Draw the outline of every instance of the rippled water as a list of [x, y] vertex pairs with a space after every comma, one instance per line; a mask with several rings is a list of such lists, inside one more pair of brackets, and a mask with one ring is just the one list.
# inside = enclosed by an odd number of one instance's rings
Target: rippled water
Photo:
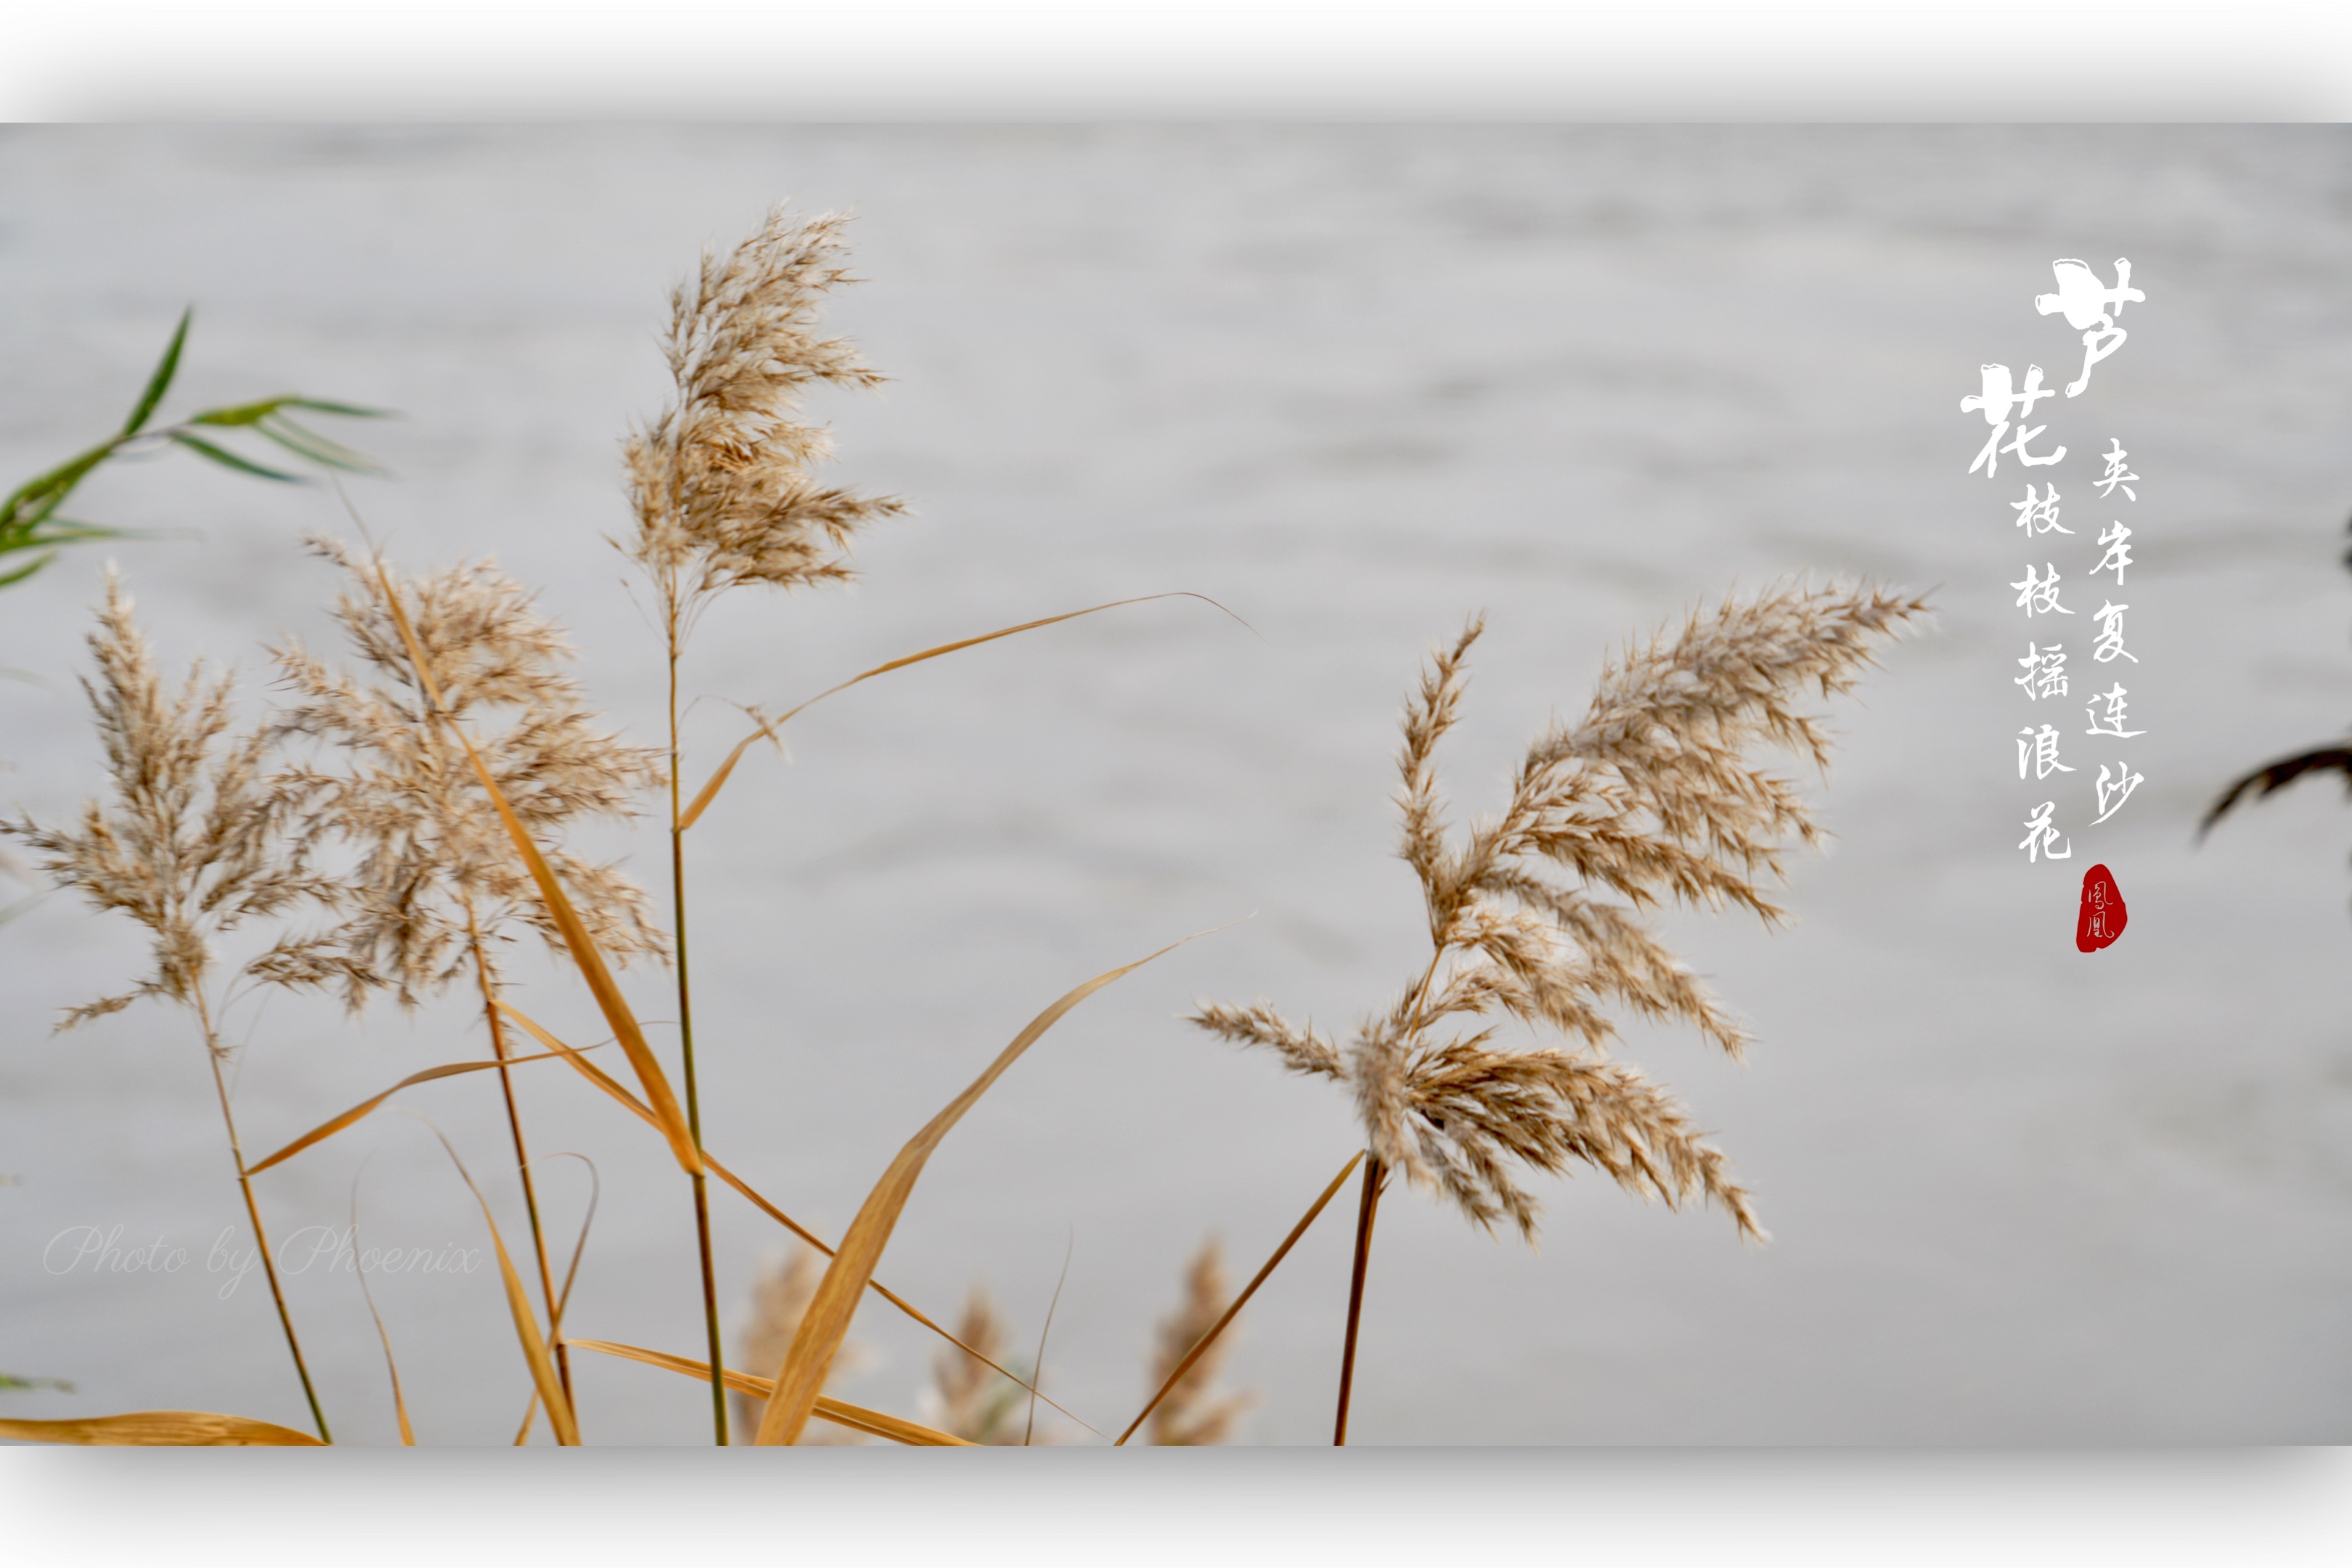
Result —
[[[909, 648], [1097, 601], [1177, 589], [1215, 596], [1258, 634], [1190, 599], [1126, 608], [874, 681], [796, 721], [790, 763], [757, 754], [696, 835], [698, 1011], [713, 1150], [811, 1224], [838, 1230], [896, 1147], [1042, 1005], [1085, 976], [1244, 915], [1089, 1000], [1013, 1071], [936, 1158], [881, 1273], [939, 1316], [983, 1279], [1028, 1358], [1067, 1249], [1070, 1271], [1045, 1353], [1049, 1392], [1114, 1431], [1140, 1399], [1149, 1336], [1204, 1234], [1252, 1269], [1354, 1147], [1342, 1099], [1178, 1023], [1194, 998], [1255, 996], [1339, 1026], [1414, 977], [1425, 939], [1390, 805], [1395, 712], [1424, 648], [1482, 607], [1490, 622], [1448, 776], [1463, 817], [1494, 805], [1517, 750], [1628, 634], [1789, 570], [1862, 572], [1933, 592], [1939, 621], [1831, 712], [1842, 742], [1822, 806], [1835, 847], [1796, 864], [1792, 931], [1677, 915], [1672, 938], [1760, 1037], [1743, 1068], [1684, 1033], [1632, 1029], [1623, 1053], [1685, 1093], [1758, 1195], [1773, 1245], [1742, 1248], [1718, 1213], [1647, 1208], [1591, 1173], [1548, 1184], [1539, 1255], [1404, 1191], [1382, 1206], [1356, 1399], [1359, 1442], [2341, 1442], [2352, 1438], [2352, 1055], [2344, 1030], [2347, 818], [2331, 788], [2307, 784], [2192, 842], [2205, 803], [2246, 766], [2340, 732], [2348, 686], [2341, 545], [2352, 409], [2352, 142], [2341, 128], [597, 128], [20, 129], [0, 134], [0, 475], [29, 475], [105, 428], [190, 300], [189, 405], [297, 388], [401, 410], [349, 436], [398, 472], [351, 495], [406, 564], [492, 552], [578, 632], [584, 676], [616, 721], [650, 738], [662, 694], [656, 649], [602, 535], [621, 526], [615, 437], [664, 395], [655, 337], [667, 289], [701, 245], [730, 243], [772, 199], [854, 210], [860, 271], [835, 318], [895, 381], [877, 397], [824, 397], [850, 479], [908, 496], [918, 515], [871, 538], [854, 592], [728, 603], [693, 646], [694, 754], [711, 761], [740, 723], [725, 703], [792, 700]], [[199, 1048], [177, 1016], [142, 1008], [54, 1040], [47, 1020], [135, 972], [135, 933], [55, 896], [0, 931], [2, 1369], [75, 1379], [79, 1392], [0, 1395], [23, 1415], [185, 1406], [301, 1421], [267, 1301], [203, 1263], [238, 1210]], [[2044, 405], [2084, 510], [2110, 435], [2133, 452], [2132, 698], [2141, 792], [2059, 865], [2026, 865], [2011, 737], [2045, 716], [2019, 695], [2012, 488], [1962, 472], [1983, 427], [1954, 408], [1988, 359], [2073, 368], [2072, 334], [2031, 310], [2056, 257], [2126, 258], [2147, 297], [2080, 405]], [[80, 552], [0, 603], [0, 710], [7, 799], [42, 816], [69, 812], [99, 776], [72, 679], [101, 559], [117, 558], [166, 653], [242, 658], [287, 632], [324, 643], [331, 576], [296, 541], [347, 526], [336, 500], [166, 460], [100, 475], [85, 513], [179, 535]], [[687, 1190], [657, 1143], [567, 1077], [530, 1084], [535, 1145], [592, 1155], [604, 1188], [571, 1322], [577, 1333], [694, 1352], [700, 1340]], [[462, 1008], [343, 1028], [330, 1011], [279, 1002], [245, 1020], [236, 1102], [251, 1144], [269, 1147], [416, 1068], [481, 1051]], [[347, 1223], [403, 1247], [480, 1246], [478, 1214], [425, 1127], [384, 1114], [262, 1179], [280, 1234]], [[529, 1391], [490, 1277], [409, 1272], [376, 1286], [427, 1441], [503, 1442]], [[1312, 1443], [1327, 1433], [1348, 1267], [1345, 1210], [1327, 1215], [1245, 1315], [1231, 1375], [1260, 1393], [1248, 1437]], [[341, 1436], [391, 1440], [380, 1353], [352, 1280], [308, 1269], [289, 1286]], [[695, 1389], [646, 1368], [582, 1370], [591, 1440], [689, 1443], [708, 1430]], [[871, 1312], [848, 1397], [913, 1412], [930, 1345]], [[179, 1273], [52, 1272], [51, 1238], [80, 1225], [189, 1249]], [[404, 1096], [492, 1173], [503, 1131], [479, 1080]], [[2074, 887], [2091, 858], [2115, 868], [2133, 924], [2096, 958], [2072, 948]], [[733, 1321], [780, 1235], [730, 1197], [718, 1217]], [[526, 1006], [593, 1038], [577, 984], [529, 962]], [[545, 1178], [570, 1216], [585, 1184], [567, 1162]]]

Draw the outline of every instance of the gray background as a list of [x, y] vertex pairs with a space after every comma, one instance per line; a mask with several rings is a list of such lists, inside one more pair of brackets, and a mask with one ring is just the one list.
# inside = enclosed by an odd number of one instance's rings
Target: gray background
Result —
[[[1938, 622], [1831, 711], [1842, 744], [1822, 803], [1834, 853], [1797, 863], [1794, 931], [1678, 914], [1672, 939], [1761, 1037], [1744, 1068], [1685, 1033], [1629, 1028], [1624, 1055], [1684, 1092], [1757, 1194], [1774, 1243], [1743, 1248], [1719, 1213], [1646, 1207], [1590, 1173], [1549, 1183], [1539, 1255], [1405, 1191], [1382, 1207], [1358, 1383], [1357, 1441], [1462, 1443], [2345, 1442], [2351, 1390], [2352, 1058], [2340, 1027], [2347, 826], [2334, 790], [2308, 784], [2191, 845], [2203, 804], [2244, 767], [2340, 732], [2352, 340], [2340, 271], [2352, 216], [2347, 133], [2336, 128], [16, 129], [0, 138], [0, 478], [44, 468], [116, 420], [186, 301], [200, 310], [173, 410], [294, 388], [401, 409], [400, 422], [335, 428], [398, 471], [352, 494], [405, 565], [492, 552], [578, 633], [583, 676], [617, 722], [655, 736], [658, 655], [601, 536], [622, 526], [615, 437], [667, 395], [653, 335], [697, 246], [731, 244], [772, 200], [853, 210], [862, 273], [832, 317], [895, 382], [878, 397], [824, 396], [852, 481], [908, 495], [920, 515], [873, 535], [854, 592], [730, 600], [693, 646], [690, 689], [740, 701], [790, 701], [911, 647], [1108, 598], [1181, 588], [1215, 595], [1263, 637], [1190, 600], [1129, 607], [877, 680], [795, 721], [791, 763], [758, 755], [696, 833], [698, 1008], [710, 1147], [805, 1221], [837, 1231], [897, 1146], [1039, 1008], [1085, 976], [1245, 914], [1087, 1002], [1012, 1072], [934, 1159], [881, 1275], [939, 1316], [984, 1279], [1030, 1354], [1067, 1246], [1072, 1261], [1045, 1361], [1055, 1397], [1114, 1432], [1144, 1395], [1142, 1355], [1192, 1247], [1214, 1232], [1245, 1276], [1354, 1147], [1343, 1098], [1177, 1023], [1194, 997], [1266, 998], [1335, 1025], [1385, 1004], [1421, 963], [1415, 886], [1391, 854], [1394, 718], [1424, 647], [1482, 606], [1491, 622], [1448, 764], [1459, 816], [1490, 807], [1530, 732], [1582, 705], [1602, 655], [1694, 603], [1797, 569], [1864, 573], [1935, 593]], [[138, 933], [54, 896], [0, 932], [2, 1368], [75, 1378], [80, 1391], [5, 1395], [18, 1415], [193, 1406], [302, 1422], [258, 1279], [222, 1302], [203, 1256], [238, 1212], [198, 1047], [183, 1018], [152, 1007], [52, 1040], [47, 1020], [134, 972]], [[2079, 531], [2108, 435], [2133, 450], [2133, 801], [2057, 865], [2025, 865], [2011, 736], [2052, 716], [2016, 691], [2019, 477], [1964, 474], [1984, 426], [1955, 407], [1986, 359], [2074, 374], [2073, 333], [2031, 309], [2055, 256], [2135, 262], [2129, 341], [2075, 404], [2045, 405]], [[97, 787], [96, 752], [71, 682], [101, 559], [118, 558], [167, 658], [240, 658], [287, 630], [323, 642], [331, 577], [295, 541], [345, 523], [331, 493], [268, 489], [177, 458], [100, 475], [82, 514], [202, 535], [86, 550], [0, 601], [0, 700], [9, 803], [53, 817]], [[530, 1085], [533, 1146], [591, 1154], [605, 1194], [570, 1326], [690, 1353], [700, 1342], [687, 1189], [657, 1142], [566, 1075]], [[250, 1147], [270, 1147], [419, 1066], [482, 1053], [462, 1007], [343, 1027], [331, 1010], [278, 1002], [246, 1018], [237, 1100]], [[377, 1282], [424, 1439], [504, 1442], [529, 1389], [489, 1272]], [[479, 1215], [425, 1128], [385, 1115], [261, 1179], [277, 1230], [343, 1222], [358, 1173], [368, 1240], [478, 1247]], [[1324, 1440], [1346, 1290], [1346, 1209], [1336, 1205], [1246, 1313], [1232, 1378], [1259, 1392], [1251, 1440]], [[381, 1354], [352, 1281], [309, 1271], [289, 1286], [340, 1436], [392, 1440]], [[691, 1443], [709, 1429], [696, 1389], [649, 1368], [582, 1368], [591, 1440]], [[894, 1315], [864, 1314], [852, 1398], [914, 1413], [931, 1346]], [[48, 1274], [43, 1246], [79, 1224], [189, 1247], [179, 1275]], [[487, 1085], [466, 1079], [404, 1095], [493, 1175], [504, 1133]], [[2126, 940], [2091, 959], [2070, 943], [2076, 881], [2094, 858], [2113, 866], [2133, 909]], [[731, 1329], [779, 1233], [720, 1197]], [[602, 1033], [574, 981], [528, 960], [524, 1005], [580, 1039]], [[2075, 741], [2060, 822], [2085, 822], [2097, 755]], [[688, 740], [707, 765], [739, 731], [711, 700]]]

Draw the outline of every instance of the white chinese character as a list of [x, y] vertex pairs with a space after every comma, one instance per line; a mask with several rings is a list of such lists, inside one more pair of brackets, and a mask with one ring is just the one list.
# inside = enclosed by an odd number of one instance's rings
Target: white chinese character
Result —
[[2098, 482], [2103, 499], [2111, 496], [2113, 489], [2121, 486], [2128, 498], [2136, 501], [2136, 492], [2129, 488], [2130, 483], [2138, 480], [2140, 477], [2125, 468], [2125, 460], [2129, 454], [2120, 447], [2119, 439], [2111, 437], [2111, 451], [2102, 455], [2106, 462], [2105, 473]]
[[2102, 824], [2121, 806], [2129, 795], [2143, 780], [2143, 775], [2128, 772], [2128, 764], [2118, 763], [2115, 768], [2116, 777], [2114, 784], [2110, 786], [2107, 767], [2102, 763], [2095, 785], [2100, 814], [2092, 826]]
[[2111, 568], [2116, 572], [2119, 589], [2124, 584], [2124, 570], [2132, 562], [2126, 542], [2132, 531], [2116, 521], [2098, 536], [2097, 542], [2107, 547], [2105, 555], [2091, 569], [2090, 575]]
[[2037, 731], [2030, 727], [2021, 730], [2020, 735], [2032, 738], [2031, 747], [2024, 738], [2017, 742], [2019, 773], [2021, 779], [2026, 778], [2030, 763], [2035, 779], [2044, 779], [2053, 771], [2076, 771], [2072, 767], [2057, 762], [2057, 748], [2060, 736], [2053, 727], [2045, 723]]
[[2071, 858], [2071, 846], [2063, 851], [2054, 847], [2059, 835], [2050, 823], [2055, 802], [2044, 802], [2027, 820], [2028, 836], [2017, 847], [2028, 852], [2030, 864], [2044, 854], [2053, 860]]
[[2060, 497], [2053, 482], [2045, 496], [2037, 497], [2034, 485], [2029, 484], [2024, 501], [2011, 504], [2013, 510], [2021, 510], [2019, 525], [2026, 531], [2029, 539], [2038, 533], [2055, 531], [2072, 536], [2072, 531], [2057, 524]]
[[2057, 603], [2059, 576], [2053, 564], [2045, 563], [2050, 574], [2046, 580], [2038, 578], [2034, 569], [2029, 564], [2027, 575], [2022, 582], [2010, 584], [2011, 587], [2021, 590], [2016, 605], [2026, 610], [2029, 617], [2037, 613], [2073, 614]]
[[2130, 267], [2126, 259], [2116, 260], [2117, 284], [2112, 289], [2105, 288], [2084, 261], [2064, 258], [2053, 263], [2060, 292], [2035, 297], [2036, 311], [2045, 316], [2063, 310], [2070, 325], [2084, 331], [2082, 340], [2086, 350], [2082, 374], [2065, 389], [2070, 397], [2077, 396], [2088, 384], [2093, 366], [2121, 346], [2127, 334], [2114, 323], [2114, 315], [2127, 302], [2145, 302], [2145, 293], [2130, 287]]
[[2018, 661], [2026, 672], [2012, 682], [2023, 688], [2030, 700], [2068, 695], [2063, 645], [2054, 645], [2049, 650], [2040, 650], [2037, 645], [2029, 643], [2029, 655]]
[[[2146, 732], [2142, 731], [2127, 731], [2121, 727], [2126, 721], [2126, 689], [2116, 683], [2108, 693], [2095, 695], [2087, 710], [2093, 724], [2086, 733], [2109, 735], [2118, 738], [2126, 738]], [[2101, 728], [2102, 716], [2096, 705], [2102, 701], [2105, 703], [2106, 710], [2104, 716], [2107, 728]]]
[[1997, 452], [2015, 452], [2027, 466], [2047, 466], [2063, 458], [2066, 449], [2062, 447], [2049, 457], [2036, 458], [2025, 454], [2023, 444], [2038, 437], [2046, 426], [2025, 428], [2005, 447], [2001, 438], [2010, 433], [2011, 407], [2017, 407], [2021, 420], [2030, 416], [2035, 401], [2056, 394], [2041, 386], [2042, 369], [2032, 364], [2022, 389], [2012, 390], [2011, 368], [2003, 364], [1981, 364], [1981, 394], [1962, 398], [1959, 405], [1962, 412], [1981, 410], [1992, 432], [1969, 469], [1971, 474], [1982, 466], [1990, 479], [1997, 472]]
[[2137, 658], [2125, 649], [2120, 616], [2130, 606], [2104, 602], [2102, 608], [2095, 616], [2101, 626], [2098, 640], [2095, 647], [2094, 657], [2097, 662], [2107, 662], [2119, 656], [2136, 663]]

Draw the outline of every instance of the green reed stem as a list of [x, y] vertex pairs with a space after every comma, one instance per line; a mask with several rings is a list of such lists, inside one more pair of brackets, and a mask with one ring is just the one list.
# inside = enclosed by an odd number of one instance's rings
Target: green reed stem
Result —
[[234, 1163], [266, 1276], [295, 1366], [322, 1443], [333, 1443], [293, 1326], [245, 1162], [221, 1068], [222, 1054], [205, 998], [200, 987], [195, 990], [194, 1003], [230, 1145]]
[[[680, 771], [677, 696], [678, 642], [673, 623], [668, 652], [669, 777], [676, 973], [686, 1110], [698, 1163], [703, 1153], [692, 1026]], [[720, 1334], [706, 1175], [698, 1170], [691, 1175], [699, 1256], [709, 1366], [725, 1365]], [[710, 1382], [716, 1444], [730, 1445], [729, 1419], [724, 1380], [714, 1376]]]

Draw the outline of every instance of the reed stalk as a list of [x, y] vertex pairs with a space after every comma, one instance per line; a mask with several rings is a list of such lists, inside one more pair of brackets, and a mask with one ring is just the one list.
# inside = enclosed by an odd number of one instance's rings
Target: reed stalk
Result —
[[[683, 1094], [688, 1123], [699, 1163], [703, 1155], [691, 1000], [683, 806], [680, 784], [682, 758], [678, 720], [678, 667], [681, 650], [678, 622], [674, 608], [667, 626], [668, 764], [673, 917], [673, 947], [681, 1047]], [[701, 1169], [690, 1173], [709, 1366], [724, 1366], [706, 1174]], [[715, 1443], [723, 1447], [731, 1443], [724, 1379], [710, 1380]], [[674, 594], [665, 596], [675, 606]]]
[[221, 1065], [225, 1052], [217, 1038], [207, 998], [201, 984], [193, 988], [192, 1002], [199, 1021], [240, 1191], [254, 1231], [257, 1247], [288, 1345], [321, 1443], [333, 1442], [294, 1327], [247, 1166]]
[[1362, 1177], [1352, 1257], [1349, 1295], [1346, 1319], [1333, 1441], [1335, 1447], [1346, 1445], [1360, 1322], [1376, 1212], [1385, 1175], [1381, 1162], [1375, 1156], [1367, 1158]]

